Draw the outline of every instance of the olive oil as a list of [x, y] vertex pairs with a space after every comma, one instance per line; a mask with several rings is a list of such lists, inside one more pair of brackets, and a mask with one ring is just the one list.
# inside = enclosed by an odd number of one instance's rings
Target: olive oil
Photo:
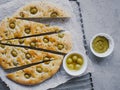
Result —
[[68, 69], [73, 70], [79, 70], [82, 66], [84, 63], [83, 57], [81, 55], [75, 54], [73, 54], [69, 56], [68, 57], [66, 61], [66, 62]]
[[103, 36], [98, 36], [93, 40], [92, 44], [92, 48], [98, 53], [103, 53], [107, 51], [109, 47], [109, 43], [108, 39], [107, 39]]

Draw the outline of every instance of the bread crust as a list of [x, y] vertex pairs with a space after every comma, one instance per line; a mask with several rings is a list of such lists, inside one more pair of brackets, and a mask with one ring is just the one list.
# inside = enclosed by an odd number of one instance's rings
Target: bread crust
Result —
[[[63, 56], [55, 54], [54, 54], [47, 52], [35, 50], [22, 48], [19, 47], [5, 46], [5, 48], [0, 48], [0, 64], [3, 68], [4, 69], [8, 69], [12, 68], [19, 67], [26, 65], [35, 63], [40, 62], [44, 60], [44, 57], [49, 57], [49, 59], [51, 58], [58, 59], [56, 58], [60, 58]], [[16, 54], [17, 52], [17, 55], [16, 56], [11, 54], [14, 53], [13, 51], [15, 51]], [[29, 54], [30, 56], [28, 57], [27, 55]]]
[[57, 26], [48, 26], [45, 24], [35, 22], [23, 20], [12, 18], [5, 18], [0, 24], [0, 40], [2, 40], [14, 38], [27, 36], [39, 34], [43, 33], [56, 31], [56, 32], [60, 30], [62, 30], [62, 28]]
[[[53, 60], [52, 61], [30, 66], [30, 67], [11, 73], [10, 73], [6, 75], [9, 79], [14, 81], [17, 83], [24, 85], [33, 85], [41, 83], [46, 80], [53, 76], [59, 69], [61, 65], [63, 58], [63, 56], [47, 52], [30, 49], [20, 47], [6, 46], [8, 45], [1, 46], [0, 44], [0, 64], [3, 68], [4, 69], [9, 69], [13, 68], [20, 67], [31, 64], [43, 61], [44, 61], [45, 56], [46, 57]], [[62, 30], [62, 28], [57, 26], [50, 26], [40, 23], [29, 21], [18, 19], [16, 19], [16, 17], [29, 18], [49, 17], [53, 18], [56, 17], [70, 17], [70, 15], [63, 9], [51, 3], [46, 2], [34, 1], [22, 7], [10, 18], [5, 18], [0, 24], [0, 40], [10, 39], [13, 38], [22, 37], [26, 36], [39, 34], [43, 33], [57, 31], [55, 32]], [[3, 42], [18, 45], [30, 46], [30, 42], [35, 40], [37, 43], [38, 41], [37, 48], [41, 48], [49, 50], [57, 51], [67, 53], [72, 49], [72, 42], [70, 33], [64, 33], [64, 34], [63, 38], [61, 35], [59, 38], [58, 34], [48, 35], [39, 37], [27, 38], [26, 39], [24, 43], [20, 44], [19, 40], [16, 39], [12, 40], [3, 41]], [[44, 44], [46, 43], [42, 41], [45, 37], [49, 38], [50, 43]], [[58, 47], [59, 44], [59, 49]]]
[[[62, 61], [62, 59], [60, 58], [56, 59], [58, 60], [54, 60], [49, 63], [49, 65], [45, 65], [44, 63], [32, 66], [25, 69], [21, 70], [18, 71], [13, 73], [7, 74], [7, 77], [11, 80], [15, 81], [17, 83], [25, 85], [33, 85], [41, 83], [46, 80], [53, 76], [59, 69], [61, 65]], [[43, 69], [41, 73], [37, 72], [36, 69], [37, 67], [41, 67]], [[24, 77], [25, 73], [29, 74], [30, 76], [30, 78], [28, 79]]]
[[[32, 47], [39, 48], [41, 48], [49, 50], [62, 52], [67, 53], [70, 51], [71, 51], [72, 47], [72, 41], [71, 34], [68, 32], [63, 32], [61, 33], [49, 35], [39, 36], [35, 37], [31, 37], [23, 39], [20, 40], [24, 40], [25, 41], [21, 44], [19, 43], [20, 39], [8, 40], [5, 40], [1, 42], [3, 43], [7, 43], [8, 41], [12, 43], [10, 44], [17, 45], [27, 46], [31, 47], [31, 43], [35, 44], [36, 45]], [[61, 44], [64, 46], [63, 49], [59, 49], [58, 47], [60, 43]], [[43, 40], [45, 39], [49, 40], [46, 42]], [[61, 36], [63, 37], [60, 37]]]
[[[38, 17], [36, 18], [43, 17], [51, 17], [51, 13], [54, 12], [56, 12], [57, 13], [57, 17], [69, 17], [71, 16], [67, 13], [69, 12], [66, 12], [63, 8], [59, 7], [56, 5], [52, 3], [48, 2], [36, 1], [34, 1], [24, 6], [17, 10], [17, 12], [15, 12], [14, 16], [13, 14], [13, 17], [17, 17], [30, 18], [34, 18]], [[37, 12], [33, 14], [30, 12], [31, 8], [33, 8], [34, 6], [37, 10]]]

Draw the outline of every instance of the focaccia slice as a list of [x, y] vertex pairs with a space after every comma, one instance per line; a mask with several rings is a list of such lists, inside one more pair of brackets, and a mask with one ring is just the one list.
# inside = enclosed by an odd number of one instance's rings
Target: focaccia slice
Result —
[[[47, 52], [36, 50], [30, 49], [19, 47], [15, 47], [3, 45], [0, 45], [0, 64], [4, 69], [8, 69], [22, 66], [34, 63], [40, 62], [44, 60], [55, 60], [59, 58], [62, 59], [63, 57], [63, 56]], [[45, 63], [48, 64], [50, 63]]]
[[65, 10], [60, 7], [57, 7], [59, 6], [52, 3], [48, 2], [37, 1], [33, 1], [35, 2], [32, 2], [24, 6], [19, 9], [18, 8], [18, 12], [17, 10], [13, 16], [14, 17], [30, 18], [34, 18], [45, 17], [52, 17], [50, 18], [59, 17], [70, 17], [70, 15]]
[[33, 85], [38, 84], [50, 78], [51, 77], [57, 72], [61, 65], [62, 61], [62, 59], [60, 58], [56, 58], [58, 59], [49, 62], [49, 65], [47, 65], [43, 63], [29, 67], [25, 69], [21, 70], [8, 74], [7, 75], [8, 78], [16, 82], [17, 83], [25, 85]]
[[60, 29], [61, 31], [61, 28], [57, 26], [50, 26], [45, 24], [29, 21], [19, 19], [11, 18], [5, 18], [0, 24], [0, 40], [2, 40], [14, 38], [27, 36], [39, 34], [49, 32], [55, 32], [53, 31], [58, 32]]
[[4, 43], [9, 43], [15, 45], [27, 46], [29, 47], [40, 48], [49, 50], [56, 51], [60, 52], [67, 53], [72, 49], [72, 42], [70, 33], [66, 31], [67, 32], [64, 32], [56, 34], [42, 36], [32, 37], [21, 39], [7, 40], [1, 42]]

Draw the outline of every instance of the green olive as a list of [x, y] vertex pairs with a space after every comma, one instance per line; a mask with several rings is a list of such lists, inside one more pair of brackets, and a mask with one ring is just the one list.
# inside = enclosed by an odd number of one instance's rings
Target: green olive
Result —
[[14, 22], [11, 22], [9, 25], [10, 28], [13, 29], [14, 29], [16, 25], [15, 24]]
[[46, 58], [45, 56], [43, 60], [47, 62], [43, 62], [46, 64], [49, 64], [51, 62], [47, 60], [50, 60], [50, 58], [46, 56]]
[[75, 65], [75, 70], [79, 70], [81, 66], [78, 64]]
[[31, 63], [31, 61], [29, 60], [25, 60], [25, 64], [27, 65]]
[[71, 70], [75, 69], [74, 68], [74, 65], [72, 64], [68, 64], [68, 68]]
[[31, 7], [30, 10], [31, 15], [32, 14], [36, 14], [38, 11], [39, 10], [35, 7]]
[[73, 58], [68, 58], [66, 62], [68, 63], [66, 64], [71, 64], [73, 62], [72, 59]]
[[49, 41], [49, 39], [47, 38], [43, 38], [44, 43], [48, 43]]
[[25, 29], [25, 33], [28, 34], [30, 34], [31, 30], [30, 31], [30, 27], [26, 27]]
[[45, 61], [50, 60], [50, 58], [46, 56], [46, 58], [45, 56], [43, 60]]
[[31, 74], [25, 73], [24, 75], [26, 79], [29, 79], [31, 76]]
[[49, 62], [51, 61], [47, 61], [43, 63], [48, 64], [51, 63]]
[[78, 64], [82, 65], [83, 64], [83, 60], [80, 58], [78, 58], [77, 61]]
[[32, 47], [36, 47], [36, 42], [31, 42], [30, 45]]
[[0, 46], [1, 48], [5, 48], [5, 45], [0, 44]]
[[11, 41], [7, 41], [7, 44], [12, 44], [12, 42]]
[[58, 46], [57, 46], [59, 50], [61, 50], [65, 47], [64, 46], [63, 44], [58, 44]]
[[58, 37], [63, 38], [64, 36], [64, 34], [62, 33], [58, 33]]
[[17, 52], [14, 50], [12, 50], [11, 53], [13, 57], [16, 57], [17, 56]]
[[20, 12], [20, 16], [23, 17], [25, 16], [23, 12]]
[[26, 55], [25, 55], [27, 59], [30, 59], [32, 57], [30, 53], [26, 53]]
[[24, 39], [19, 39], [19, 43], [22, 44], [24, 43]]
[[73, 55], [72, 58], [74, 62], [76, 62], [78, 58], [76, 55]]
[[42, 72], [42, 68], [40, 67], [36, 67], [36, 71], [40, 73]]
[[58, 16], [58, 13], [56, 12], [52, 12], [50, 15], [50, 17], [54, 17], [53, 18]]
[[17, 66], [18, 64], [18, 63], [15, 59], [13, 62], [13, 65]]

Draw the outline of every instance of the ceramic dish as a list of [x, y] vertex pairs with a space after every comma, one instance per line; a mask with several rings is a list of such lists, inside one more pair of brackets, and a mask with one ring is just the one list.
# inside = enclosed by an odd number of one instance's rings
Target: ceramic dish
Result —
[[[63, 67], [64, 69], [69, 75], [74, 76], [79, 76], [83, 74], [86, 70], [88, 65], [88, 62], [86, 57], [83, 53], [76, 51], [72, 51], [68, 53], [65, 57], [63, 61]], [[66, 61], [68, 58], [69, 57], [72, 55], [74, 55], [75, 54], [80, 55], [83, 59], [83, 63], [80, 69], [78, 70], [70, 70], [67, 65], [66, 63], [68, 63]]]
[[[100, 33], [94, 36], [93, 37], [90, 42], [90, 48], [93, 54], [98, 57], [106, 57], [110, 55], [113, 51], [114, 47], [114, 42], [111, 36], [107, 34], [103, 33]], [[109, 46], [107, 50], [103, 53], [99, 53], [94, 50], [92, 45], [93, 41], [96, 37], [97, 37], [100, 36], [105, 37], [108, 41]]]

